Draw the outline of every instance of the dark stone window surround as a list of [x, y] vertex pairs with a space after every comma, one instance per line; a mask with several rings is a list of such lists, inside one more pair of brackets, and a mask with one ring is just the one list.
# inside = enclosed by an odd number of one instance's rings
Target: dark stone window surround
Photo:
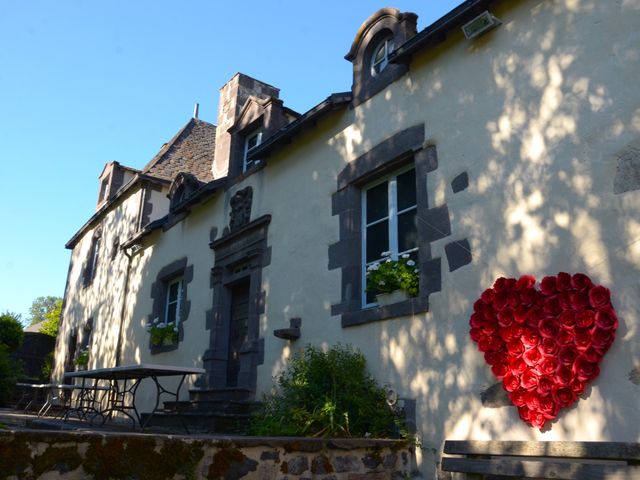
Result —
[[379, 74], [373, 75], [371, 70], [373, 53], [379, 44], [379, 42], [392, 35], [395, 49], [416, 34], [417, 16], [413, 13], [400, 13], [397, 9], [389, 8], [383, 8], [367, 19], [360, 28], [349, 52], [345, 58], [353, 63], [353, 107], [361, 104], [407, 73], [409, 69], [408, 64], [396, 63], [389, 63]]
[[94, 229], [91, 240], [91, 244], [83, 267], [82, 278], [82, 285], [84, 289], [90, 286], [95, 278], [98, 267], [98, 263], [100, 258], [100, 247], [102, 243], [102, 226], [100, 225]]
[[213, 309], [207, 313], [206, 327], [210, 332], [210, 346], [203, 356], [203, 365], [207, 372], [195, 384], [201, 389], [222, 389], [227, 387], [227, 366], [230, 319], [231, 287], [244, 281], [249, 281], [249, 289], [248, 339], [241, 349], [240, 356], [241, 364], [237, 387], [247, 389], [255, 393], [257, 382], [257, 366], [264, 362], [264, 338], [260, 338], [259, 320], [265, 309], [265, 293], [262, 289], [262, 269], [271, 263], [271, 249], [267, 244], [267, 232], [271, 219], [271, 215], [264, 215], [211, 242], [210, 247], [215, 251], [215, 265], [212, 269], [211, 284], [213, 291]]
[[188, 258], [184, 257], [169, 264], [161, 269], [156, 276], [156, 281], [151, 285], [152, 313], [147, 316], [147, 324], [150, 324], [155, 318], [159, 318], [160, 322], [164, 322], [167, 288], [168, 284], [177, 277], [183, 277], [182, 288], [182, 300], [180, 306], [180, 321], [178, 325], [179, 330], [178, 335], [178, 343], [171, 345], [152, 345], [149, 335], [149, 347], [152, 354], [160, 353], [177, 349], [179, 342], [183, 340], [184, 336], [183, 324], [188, 320], [190, 309], [190, 302], [188, 299], [188, 285], [193, 279], [193, 265], [188, 265]]
[[[338, 175], [337, 190], [332, 197], [332, 213], [339, 216], [340, 240], [328, 247], [329, 269], [341, 268], [342, 273], [341, 302], [332, 306], [331, 315], [341, 315], [342, 326], [347, 327], [395, 317], [416, 314], [429, 310], [428, 295], [441, 289], [441, 258], [432, 259], [430, 242], [449, 235], [450, 227], [447, 206], [432, 209], [428, 208], [426, 185], [427, 173], [437, 168], [437, 154], [434, 145], [423, 148], [424, 136], [424, 123], [399, 132], [379, 144], [347, 165]], [[417, 297], [385, 307], [362, 308], [361, 301], [361, 187], [378, 177], [392, 172], [410, 163], [414, 164], [416, 171], [418, 215], [418, 232], [420, 275], [420, 292]]]

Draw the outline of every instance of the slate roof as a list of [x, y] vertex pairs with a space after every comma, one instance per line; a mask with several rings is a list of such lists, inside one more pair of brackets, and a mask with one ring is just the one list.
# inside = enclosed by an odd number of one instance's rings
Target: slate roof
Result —
[[166, 180], [172, 181], [178, 173], [183, 172], [192, 173], [199, 181], [206, 182], [213, 180], [211, 171], [214, 158], [216, 127], [212, 124], [196, 118], [192, 118], [168, 143], [164, 145], [158, 154], [143, 168], [142, 173]]

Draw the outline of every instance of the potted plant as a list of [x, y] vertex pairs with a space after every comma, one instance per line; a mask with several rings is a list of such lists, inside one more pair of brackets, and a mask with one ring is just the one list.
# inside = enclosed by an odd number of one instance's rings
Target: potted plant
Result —
[[160, 322], [159, 318], [155, 318], [152, 324], [148, 325], [147, 330], [150, 334], [151, 344], [155, 346], [166, 345], [172, 345], [178, 343], [178, 334], [179, 330], [177, 325], [173, 322]]
[[88, 347], [85, 348], [80, 350], [76, 356], [74, 363], [78, 368], [76, 369], [81, 370], [85, 370], [88, 364], [89, 355], [89, 351]]
[[382, 256], [387, 258], [379, 262], [375, 262], [368, 267], [366, 276], [367, 284], [366, 288], [367, 292], [376, 292], [376, 300], [379, 305], [386, 305], [408, 299], [408, 298], [417, 296], [419, 283], [419, 271], [414, 260], [412, 260], [408, 254], [403, 254], [397, 260], [391, 259], [391, 252], [383, 252]]

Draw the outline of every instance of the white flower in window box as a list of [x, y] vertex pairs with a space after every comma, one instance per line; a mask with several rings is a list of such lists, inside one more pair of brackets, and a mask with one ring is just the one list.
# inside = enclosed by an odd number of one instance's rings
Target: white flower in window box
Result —
[[151, 344], [155, 346], [164, 345], [172, 345], [177, 343], [179, 330], [177, 325], [173, 322], [167, 323], [154, 321], [154, 322], [149, 329], [151, 340]]
[[366, 278], [367, 282], [366, 291], [376, 293], [376, 300], [379, 305], [385, 305], [399, 302], [418, 295], [419, 273], [415, 261], [411, 259], [408, 254], [401, 255], [399, 259], [395, 260], [391, 258], [389, 252], [384, 252], [386, 259], [380, 262], [375, 262], [368, 266]]

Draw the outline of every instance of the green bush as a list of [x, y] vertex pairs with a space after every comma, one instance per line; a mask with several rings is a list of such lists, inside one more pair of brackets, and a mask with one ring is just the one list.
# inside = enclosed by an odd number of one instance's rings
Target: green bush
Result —
[[5, 345], [9, 351], [14, 351], [22, 345], [24, 334], [22, 326], [18, 319], [20, 317], [9, 312], [5, 312], [0, 315], [0, 344]]
[[387, 405], [385, 392], [366, 371], [366, 361], [364, 355], [348, 346], [337, 345], [325, 352], [318, 348], [309, 345], [292, 358], [286, 371], [277, 378], [277, 392], [265, 396], [261, 409], [252, 418], [249, 434], [264, 436], [361, 437], [392, 437], [397, 430], [395, 418]]

